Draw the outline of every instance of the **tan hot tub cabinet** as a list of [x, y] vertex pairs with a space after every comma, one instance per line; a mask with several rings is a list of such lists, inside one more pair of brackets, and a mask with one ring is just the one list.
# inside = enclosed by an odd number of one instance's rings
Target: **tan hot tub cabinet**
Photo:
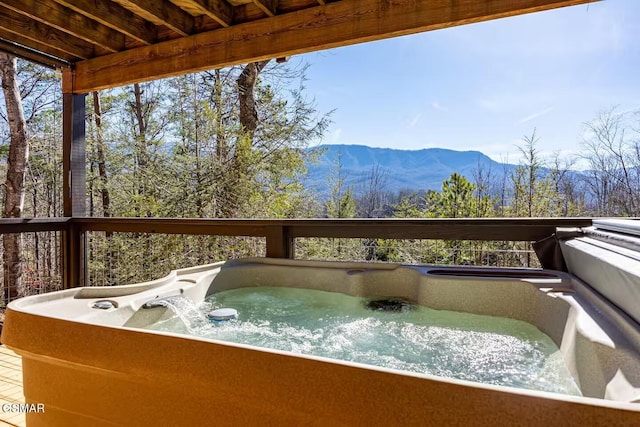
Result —
[[[8, 305], [2, 341], [23, 357], [24, 387], [27, 403], [44, 403], [46, 412], [27, 414], [28, 426], [90, 426], [229, 425], [370, 425], [458, 425], [489, 426], [539, 425], [640, 426], [640, 392], [639, 325], [572, 276], [554, 271], [410, 266], [261, 259], [244, 259], [174, 271], [167, 277], [143, 284], [105, 288], [74, 289], [22, 299]], [[566, 363], [587, 398], [474, 383], [209, 340], [175, 334], [137, 329], [167, 314], [163, 308], [140, 310], [141, 305], [156, 297], [181, 294], [198, 301], [213, 292], [243, 286], [292, 286], [339, 291], [353, 295], [385, 295], [402, 297], [433, 308], [509, 317], [530, 322], [549, 335], [559, 346]], [[95, 301], [108, 300], [118, 305], [106, 310], [92, 308]]]

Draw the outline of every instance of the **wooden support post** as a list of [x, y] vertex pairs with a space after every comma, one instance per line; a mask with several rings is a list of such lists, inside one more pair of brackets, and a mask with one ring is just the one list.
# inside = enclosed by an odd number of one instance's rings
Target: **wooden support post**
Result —
[[266, 257], [275, 258], [287, 258], [291, 259], [295, 258], [295, 239], [291, 237], [289, 227], [280, 225], [276, 226], [270, 226], [267, 228], [266, 239]]
[[[74, 78], [73, 70], [66, 67], [63, 71], [63, 210], [64, 217], [82, 217], [86, 215], [86, 152], [85, 129], [85, 94], [73, 94]], [[87, 235], [71, 220], [69, 227], [62, 233], [63, 279], [63, 288], [69, 288], [85, 285], [86, 263], [86, 248], [85, 241]]]

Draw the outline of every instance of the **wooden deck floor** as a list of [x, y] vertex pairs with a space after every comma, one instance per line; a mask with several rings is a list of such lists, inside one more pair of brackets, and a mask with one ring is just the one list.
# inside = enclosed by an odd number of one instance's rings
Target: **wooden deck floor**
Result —
[[0, 345], [0, 426], [25, 426], [25, 417], [24, 413], [14, 412], [7, 412], [2, 408], [6, 408], [5, 404], [18, 403], [24, 403], [24, 399], [22, 377], [22, 358], [4, 346]]

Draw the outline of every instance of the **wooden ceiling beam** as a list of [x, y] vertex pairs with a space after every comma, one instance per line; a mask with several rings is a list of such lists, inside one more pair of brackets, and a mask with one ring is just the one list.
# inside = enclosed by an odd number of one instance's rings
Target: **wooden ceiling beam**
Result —
[[14, 33], [12, 33], [0, 28], [0, 38], [19, 44], [28, 48], [33, 49], [66, 61], [73, 62], [80, 60], [81, 59], [70, 54], [32, 40]]
[[75, 13], [73, 11], [50, 0], [1, 0], [0, 4], [9, 9], [74, 36], [93, 44], [97, 45], [111, 52], [116, 52], [124, 50], [125, 46], [125, 36], [121, 33], [117, 32], [86, 17]]
[[94, 45], [56, 29], [48, 26], [4, 7], [0, 5], [0, 27], [9, 32], [30, 40], [34, 42], [26, 45], [31, 47], [36, 43], [48, 46], [82, 59], [87, 59], [95, 56], [95, 49]]
[[128, 36], [146, 45], [150, 45], [156, 42], [157, 36], [157, 29], [153, 24], [141, 18], [123, 7], [112, 1], [78, 0], [55, 0], [55, 2], [99, 23]]
[[43, 54], [42, 51], [36, 51], [13, 42], [5, 41], [0, 35], [0, 51], [4, 51], [29, 61], [51, 68], [60, 68], [70, 66], [69, 62], [64, 61], [56, 57]]
[[127, 2], [142, 10], [155, 18], [168, 28], [182, 36], [189, 36], [193, 31], [194, 21], [193, 17], [183, 10], [169, 1], [147, 0], [127, 0]]
[[203, 14], [206, 15], [217, 22], [224, 27], [228, 27], [232, 24], [233, 18], [233, 7], [225, 0], [187, 0], [189, 4], [198, 10]]
[[35, 42], [32, 40], [4, 30], [5, 29], [0, 28], [0, 38], [4, 39], [23, 46], [28, 49], [33, 49], [46, 55], [49, 55], [56, 58], [59, 58], [64, 61], [68, 61], [70, 63], [75, 62], [81, 59], [70, 54], [40, 43]]
[[253, 0], [253, 3], [264, 12], [267, 16], [272, 17], [276, 15], [277, 4], [277, 0]]
[[345, 0], [281, 15], [212, 31], [79, 62], [76, 66], [74, 91], [81, 93], [143, 81], [274, 58], [294, 55], [314, 51], [455, 26], [555, 8], [592, 2], [597, 0], [493, 0], [489, 2], [482, 0], [434, 0], [430, 1], [398, 0], [391, 2], [376, 0]]

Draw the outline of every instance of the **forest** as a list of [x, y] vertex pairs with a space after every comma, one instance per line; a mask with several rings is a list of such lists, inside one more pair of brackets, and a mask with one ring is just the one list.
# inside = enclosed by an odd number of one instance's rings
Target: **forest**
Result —
[[[455, 173], [442, 183], [441, 191], [391, 192], [384, 187], [389, 171], [377, 166], [348, 187], [339, 158], [327, 179], [331, 195], [322, 199], [300, 184], [308, 166], [323, 153], [317, 149], [331, 122], [331, 111], [319, 111], [304, 90], [308, 65], [295, 60], [288, 63], [267, 61], [144, 83], [86, 95], [87, 177], [86, 202], [89, 217], [273, 218], [445, 218], [605, 216], [640, 216], [640, 128], [636, 113], [608, 107], [594, 118], [586, 118], [582, 151], [574, 158], [541, 156], [537, 144], [543, 137], [534, 130], [523, 136], [519, 148], [522, 155], [518, 167], [506, 174], [478, 168], [470, 178]], [[59, 73], [0, 53], [4, 103], [0, 103], [0, 193], [5, 217], [61, 217], [62, 147], [62, 99]], [[261, 255], [265, 245], [257, 238], [149, 235], [92, 232], [89, 237], [89, 276], [91, 285], [122, 284], [160, 277], [171, 269], [239, 256]], [[484, 242], [389, 241], [381, 239], [298, 239], [296, 253], [297, 258], [344, 259], [380, 261], [523, 266], [535, 265], [528, 243]], [[58, 234], [53, 232], [2, 236], [4, 300], [33, 291], [55, 289], [60, 285]], [[9, 101], [13, 78], [18, 91], [25, 126], [22, 132], [11, 118], [15, 112]], [[587, 168], [579, 174], [570, 173], [578, 162]], [[23, 152], [24, 168], [19, 167], [15, 156]], [[17, 148], [23, 132], [22, 152]]]

